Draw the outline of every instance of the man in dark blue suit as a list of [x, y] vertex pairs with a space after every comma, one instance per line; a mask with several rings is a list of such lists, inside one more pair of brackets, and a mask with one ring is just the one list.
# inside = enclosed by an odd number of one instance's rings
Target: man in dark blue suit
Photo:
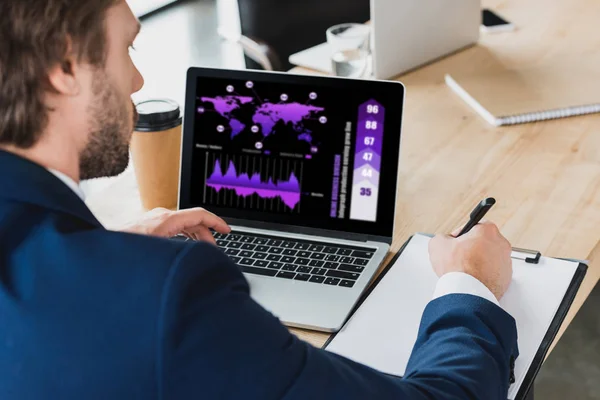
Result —
[[[0, 244], [0, 399], [332, 399], [506, 399], [517, 349], [515, 321], [497, 305], [511, 281], [510, 246], [493, 224], [483, 223], [461, 238], [438, 236], [430, 244], [431, 261], [441, 278], [433, 300], [426, 309], [405, 378], [396, 379], [304, 343], [290, 333], [280, 322], [251, 299], [244, 275], [212, 243], [211, 229], [226, 233], [229, 229], [224, 221], [201, 208], [176, 212], [158, 210], [126, 232], [107, 231], [84, 204], [77, 182], [82, 179], [120, 174], [128, 163], [128, 144], [136, 116], [130, 97], [144, 82], [127, 53], [140, 26], [123, 0], [1, 0], [0, 7]], [[181, 232], [197, 241], [183, 243], [165, 239]]]

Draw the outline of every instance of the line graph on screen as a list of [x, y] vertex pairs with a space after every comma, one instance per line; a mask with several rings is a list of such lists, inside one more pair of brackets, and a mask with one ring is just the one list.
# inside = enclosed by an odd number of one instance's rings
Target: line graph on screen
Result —
[[302, 161], [285, 160], [260, 156], [211, 154], [207, 152], [206, 157], [206, 170], [204, 198], [205, 203], [217, 206], [250, 209], [258, 211], [285, 212], [299, 212], [301, 199]]

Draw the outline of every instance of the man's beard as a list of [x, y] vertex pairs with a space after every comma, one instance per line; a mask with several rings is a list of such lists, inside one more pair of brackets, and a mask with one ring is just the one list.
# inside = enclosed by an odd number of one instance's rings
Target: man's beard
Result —
[[94, 102], [89, 109], [91, 131], [88, 144], [80, 156], [80, 178], [84, 180], [103, 177], [112, 177], [123, 173], [129, 164], [129, 142], [133, 127], [137, 120], [138, 116], [134, 105], [133, 110], [133, 126], [129, 125], [129, 117], [126, 103], [120, 98], [118, 90], [114, 87], [106, 74], [100, 70], [95, 75], [92, 89], [94, 97]]

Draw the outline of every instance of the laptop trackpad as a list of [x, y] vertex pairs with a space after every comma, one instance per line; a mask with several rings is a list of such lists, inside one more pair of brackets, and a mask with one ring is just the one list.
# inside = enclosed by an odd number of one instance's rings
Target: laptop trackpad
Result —
[[284, 324], [309, 328], [323, 329], [332, 331], [340, 328], [350, 311], [357, 296], [354, 289], [307, 282], [267, 277], [245, 274], [250, 286], [251, 297], [258, 303], [281, 320]]

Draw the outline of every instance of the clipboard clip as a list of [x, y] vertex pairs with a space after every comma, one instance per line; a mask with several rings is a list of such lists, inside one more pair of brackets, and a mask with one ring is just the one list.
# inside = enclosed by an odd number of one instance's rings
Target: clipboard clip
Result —
[[517, 248], [512, 248], [511, 258], [524, 261], [531, 264], [538, 264], [542, 255], [539, 251]]

